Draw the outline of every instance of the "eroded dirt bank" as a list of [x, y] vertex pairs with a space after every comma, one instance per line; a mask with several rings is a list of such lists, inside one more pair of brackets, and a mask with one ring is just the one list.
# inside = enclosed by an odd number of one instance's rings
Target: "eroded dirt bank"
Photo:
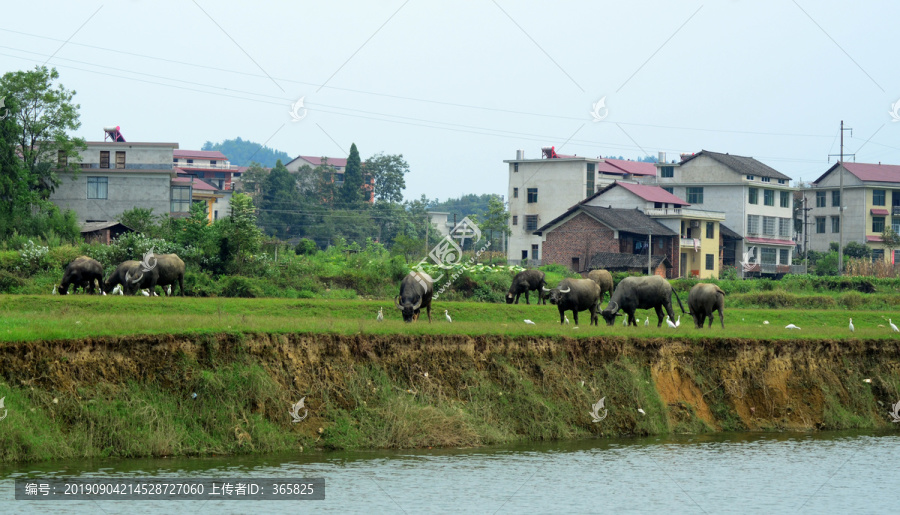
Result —
[[[74, 457], [208, 454], [339, 448], [469, 446], [516, 441], [636, 434], [741, 430], [801, 430], [900, 427], [890, 422], [891, 404], [900, 401], [900, 342], [892, 340], [811, 341], [807, 340], [756, 341], [718, 338], [691, 342], [631, 338], [555, 339], [448, 336], [443, 337], [299, 334], [223, 334], [196, 336], [146, 336], [6, 344], [0, 348], [0, 389], [9, 416], [0, 422], [0, 457], [5, 461]], [[606, 418], [594, 424], [588, 411], [605, 396]], [[294, 424], [290, 408], [305, 396], [301, 421]]]

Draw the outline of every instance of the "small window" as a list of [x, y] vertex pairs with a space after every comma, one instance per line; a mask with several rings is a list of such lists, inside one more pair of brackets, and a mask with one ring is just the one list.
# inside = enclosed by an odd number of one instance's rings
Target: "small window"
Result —
[[769, 177], [761, 177], [761, 181], [764, 182], [771, 182], [771, 178]]
[[525, 227], [526, 231], [533, 231], [537, 230], [538, 225], [537, 224], [538, 220], [538, 215], [525, 215]]
[[214, 221], [217, 220], [218, 220], [218, 210], [214, 210], [213, 215], [214, 213]]
[[747, 234], [759, 234], [759, 215], [748, 215], [747, 220]]
[[787, 184], [787, 180], [785, 179], [778, 179], [778, 184], [785, 185], [783, 184]]
[[687, 199], [688, 203], [693, 204], [703, 204], [703, 187], [687, 187]]
[[116, 151], [116, 169], [124, 169], [125, 167], [125, 151]]
[[770, 190], [766, 189], [765, 191], [764, 189], [764, 204], [767, 206], [774, 206], [774, 190]]
[[593, 163], [587, 163], [587, 172], [595, 172], [595, 164]]
[[789, 250], [787, 249], [779, 249], [779, 264], [785, 265], [789, 264]]
[[826, 192], [822, 191], [818, 191], [820, 192], [816, 192], [816, 207], [826, 207]]
[[706, 238], [709, 239], [714, 239], [715, 235], [715, 224], [712, 222], [707, 222], [706, 225]]
[[763, 235], [774, 236], [775, 234], [775, 217], [763, 216]]
[[758, 204], [758, 188], [749, 188], [748, 202], [751, 204]]
[[110, 152], [108, 151], [100, 151], [100, 168], [107, 168], [107, 170], [110, 166]]
[[838, 216], [832, 216], [831, 219], [831, 225], [832, 227], [831, 232], [834, 233], [839, 233], [840, 231], [840, 217]]
[[586, 198], [591, 196], [596, 192], [594, 191], [595, 185], [595, 171], [590, 168], [593, 168], [593, 163], [588, 163], [588, 169], [586, 173], [586, 188], [585, 186]]
[[776, 248], [765, 248], [765, 247], [761, 249], [761, 258], [760, 262], [763, 264], [768, 264], [772, 265], [776, 264]]
[[514, 226], [518, 225], [518, 215], [513, 215], [512, 218], [512, 225]]
[[708, 270], [714, 270], [714, 264], [715, 258], [714, 254], [705, 254], [705, 269]]
[[752, 175], [748, 175], [747, 174], [746, 179], [751, 181], [754, 180], [754, 176]]
[[186, 160], [187, 164], [193, 164], [193, 159], [188, 159]]
[[63, 150], [58, 150], [58, 168], [66, 168], [67, 166], [67, 156], [65, 151]]
[[108, 177], [87, 177], [87, 199], [108, 199]]
[[663, 187], [662, 189], [666, 191], [671, 194], [673, 194], [674, 190], [674, 188], [672, 187]]
[[783, 192], [780, 192], [780, 207], [785, 208], [789, 208], [790, 206], [790, 198], [791, 200], [790, 192], [785, 191], [781, 191]]
[[882, 217], [872, 217], [872, 232], [875, 233], [879, 233], [879, 234], [884, 232], [885, 217], [881, 216]]
[[531, 249], [531, 258], [534, 260], [539, 260], [539, 246], [536, 244], [532, 244]]
[[513, 189], [513, 198], [519, 198], [519, 187], [518, 189], [517, 187]]
[[518, 172], [519, 165], [518, 163], [514, 163], [513, 166], [514, 170], [512, 171], [517, 172]]
[[791, 218], [779, 218], [779, 237], [787, 239], [791, 236]]
[[816, 217], [816, 233], [819, 234], [824, 234], [825, 232], [825, 217]]
[[841, 203], [840, 192], [841, 194], [840, 190], [833, 190], [832, 193], [832, 207], [839, 207]]
[[873, 249], [872, 252], [872, 261], [873, 263], [882, 262], [884, 261], [884, 249]]
[[571, 270], [575, 272], [579, 272], [581, 270], [580, 267], [580, 258], [574, 256], [571, 260]]
[[885, 194], [885, 190], [876, 190], [878, 189], [872, 191], [873, 199], [873, 205], [880, 206], [885, 206], [885, 200], [886, 196]]
[[674, 177], [674, 167], [672, 166], [662, 166], [660, 169], [660, 177], [663, 178], [670, 178]]
[[527, 203], [536, 203], [538, 200], [538, 189], [536, 188], [527, 188]]
[[216, 166], [217, 162], [216, 160], [210, 160], [210, 166]]
[[527, 260], [528, 258], [528, 251], [526, 250], [522, 250], [521, 253], [521, 257], [523, 260]]
[[171, 186], [171, 202], [170, 211], [178, 213], [183, 212], [189, 212], [191, 204], [191, 186]]

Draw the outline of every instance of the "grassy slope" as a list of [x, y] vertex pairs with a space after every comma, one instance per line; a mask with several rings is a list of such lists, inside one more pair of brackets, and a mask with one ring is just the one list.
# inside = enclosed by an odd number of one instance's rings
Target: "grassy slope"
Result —
[[[639, 312], [641, 322], [637, 328], [621, 327], [621, 320], [614, 326], [590, 327], [588, 312], [582, 312], [578, 331], [573, 326], [560, 326], [556, 306], [504, 305], [469, 302], [439, 302], [432, 312], [434, 323], [419, 323], [403, 324], [397, 309], [388, 301], [305, 299], [159, 298], [109, 296], [103, 297], [77, 295], [63, 296], [39, 296], [0, 296], [0, 341], [54, 340], [113, 335], [236, 332], [307, 332], [444, 335], [448, 334], [489, 335], [495, 334], [547, 336], [562, 335], [580, 337], [618, 335], [689, 338], [728, 337], [759, 339], [789, 339], [892, 338], [898, 335], [889, 331], [887, 319], [896, 315], [890, 312], [863, 310], [727, 309], [725, 330], [715, 321], [712, 330], [693, 329], [690, 317], [682, 315], [682, 325], [676, 330], [656, 327], [655, 313], [648, 311]], [[376, 323], [375, 315], [379, 307], [384, 308], [386, 322]], [[801, 331], [788, 331], [783, 328], [788, 322], [800, 326]], [[445, 321], [443, 309], [448, 309], [454, 321], [451, 325]], [[848, 320], [854, 318], [855, 334], [848, 331]], [[650, 327], [642, 327], [646, 316], [651, 318]], [[524, 324], [525, 318], [534, 321], [535, 325]]]

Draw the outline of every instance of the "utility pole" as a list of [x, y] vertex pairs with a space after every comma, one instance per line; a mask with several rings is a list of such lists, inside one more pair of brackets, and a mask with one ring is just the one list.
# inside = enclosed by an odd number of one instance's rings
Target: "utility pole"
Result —
[[[839, 275], [843, 276], [843, 230], [844, 226], [843, 221], [844, 208], [843, 183], [843, 179], [844, 143], [844, 131], [849, 130], [852, 137], [852, 128], [845, 128], [842, 119], [840, 127], [840, 138], [839, 171], [839, 231], [839, 247], [838, 251], [839, 263]], [[852, 155], [855, 160], [855, 154], [848, 154], [848, 156]]]
[[802, 208], [803, 214], [803, 224], [802, 226], [804, 238], [804, 257], [806, 273], [808, 276], [809, 272], [808, 257], [809, 235], [809, 228], [810, 222], [808, 222], [808, 213], [812, 208], [807, 208], [808, 198], [804, 192], [802, 203], [804, 207]]

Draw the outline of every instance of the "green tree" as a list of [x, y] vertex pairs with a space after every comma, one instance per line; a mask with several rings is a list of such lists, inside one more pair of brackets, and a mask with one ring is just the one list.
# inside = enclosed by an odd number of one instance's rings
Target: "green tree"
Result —
[[156, 218], [153, 214], [153, 208], [144, 208], [136, 207], [132, 209], [125, 211], [118, 216], [118, 221], [127, 227], [137, 232], [148, 235], [156, 228]]
[[258, 196], [261, 192], [265, 180], [270, 171], [259, 164], [254, 162], [249, 167], [242, 175], [240, 182], [242, 188], [242, 192], [251, 196], [254, 200], [258, 200]]
[[482, 231], [490, 231], [491, 245], [492, 251], [500, 250], [501, 246], [493, 240], [497, 235], [502, 242], [505, 235], [510, 232], [508, 223], [510, 215], [505, 204], [500, 197], [495, 195], [490, 198], [488, 204], [488, 208], [482, 216], [483, 221], [479, 226]]
[[894, 249], [900, 247], [900, 235], [894, 232], [892, 228], [887, 226], [881, 236], [882, 237], [883, 245], [889, 255], [888, 261], [890, 262], [890, 255]]
[[363, 179], [362, 170], [359, 153], [354, 142], [351, 146], [344, 173], [344, 180], [340, 191], [341, 205], [348, 208], [353, 208], [358, 206], [363, 199]]
[[80, 105], [73, 103], [74, 91], [67, 90], [61, 85], [53, 86], [59, 75], [55, 68], [41, 66], [29, 71], [8, 72], [0, 78], [0, 95], [7, 104], [9, 117], [15, 125], [16, 138], [3, 141], [7, 145], [15, 145], [22, 164], [28, 173], [28, 183], [31, 190], [36, 191], [39, 198], [46, 200], [60, 183], [57, 171], [62, 169], [77, 174], [80, 169], [78, 163], [80, 154], [86, 147], [83, 139], [69, 136], [69, 132], [77, 130], [80, 126], [78, 110]]
[[262, 241], [262, 234], [258, 227], [252, 198], [245, 194], [234, 193], [230, 202], [231, 212], [229, 217], [223, 220], [222, 233], [222, 239], [220, 247], [220, 258], [223, 263], [227, 263], [232, 270], [239, 270], [241, 265], [246, 261], [247, 257], [258, 252]]
[[213, 143], [207, 140], [202, 147], [202, 150], [218, 150], [228, 157], [231, 164], [239, 166], [251, 166], [258, 163], [264, 167], [273, 167], [278, 159], [288, 163], [291, 159], [290, 155], [285, 152], [270, 148], [258, 143], [247, 140], [242, 140], [239, 136], [235, 139], [224, 140], [222, 143]]
[[406, 187], [405, 176], [409, 171], [409, 165], [403, 158], [403, 154], [395, 155], [386, 155], [379, 153], [366, 160], [363, 171], [371, 176], [375, 184], [374, 194], [376, 201], [381, 201], [400, 204], [403, 200], [403, 191]]
[[862, 244], [854, 241], [850, 241], [844, 248], [843, 254], [847, 257], [852, 258], [871, 258], [871, 249], [868, 245]]
[[260, 212], [259, 221], [267, 233], [283, 239], [299, 234], [299, 227], [303, 222], [300, 213], [302, 205], [296, 185], [296, 179], [284, 166], [279, 159], [275, 166], [268, 174], [262, 184], [258, 202]]

